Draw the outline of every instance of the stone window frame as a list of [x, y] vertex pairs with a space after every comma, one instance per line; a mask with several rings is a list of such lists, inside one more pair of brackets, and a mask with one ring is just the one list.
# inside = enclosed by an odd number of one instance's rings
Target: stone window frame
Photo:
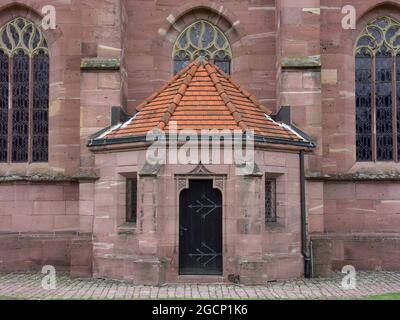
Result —
[[132, 174], [125, 178], [126, 192], [126, 223], [128, 223], [136, 226], [137, 222], [138, 204], [138, 174], [136, 173], [132, 173]]
[[[370, 124], [371, 128], [369, 133], [366, 134], [359, 132], [362, 125], [360, 117], [365, 115], [360, 111], [360, 116], [358, 114], [357, 100], [362, 97], [357, 95], [357, 78], [355, 79], [356, 87], [356, 113], [356, 162], [372, 162], [383, 161], [400, 162], [400, 97], [397, 95], [400, 87], [400, 80], [398, 76], [400, 68], [400, 40], [400, 22], [396, 19], [385, 15], [381, 15], [371, 20], [362, 30], [355, 41], [354, 56], [356, 61], [355, 70], [357, 75], [357, 60], [366, 59], [370, 59], [370, 84], [371, 88], [368, 95], [371, 100], [369, 109], [371, 119]], [[377, 71], [376, 67], [377, 55], [383, 47], [388, 48], [391, 58], [391, 98], [392, 102], [391, 111], [391, 120], [390, 125], [392, 132], [392, 155], [391, 159], [384, 159], [378, 157], [377, 128], [376, 77]], [[365, 146], [363, 146], [362, 140], [358, 141], [364, 136], [371, 141]], [[367, 156], [361, 156], [364, 147], [367, 148]], [[396, 27], [398, 29], [389, 37], [389, 31]], [[381, 21], [386, 21], [386, 25], [380, 25]]]
[[[234, 65], [234, 61], [242, 55], [235, 54], [235, 50], [237, 50], [238, 44], [242, 38], [249, 34], [234, 12], [222, 5], [216, 8], [205, 0], [198, 0], [196, 1], [189, 1], [179, 6], [175, 6], [171, 11], [167, 18], [161, 24], [158, 33], [162, 42], [160, 52], [163, 57], [169, 57], [164, 71], [172, 75], [174, 70], [172, 55], [174, 45], [181, 32], [190, 25], [199, 20], [204, 20], [209, 22], [219, 28], [224, 34], [230, 43], [233, 53], [234, 58], [231, 62], [231, 71], [242, 70]], [[223, 13], [221, 10], [223, 7]]]
[[[0, 26], [0, 52], [8, 59], [7, 63], [8, 67], [8, 96], [7, 101], [8, 105], [7, 112], [7, 142], [6, 159], [3, 159], [0, 163], [12, 164], [21, 163], [48, 163], [49, 157], [49, 145], [48, 141], [49, 135], [49, 111], [50, 97], [49, 93], [50, 89], [50, 57], [49, 42], [45, 34], [35, 22], [23, 16], [18, 15], [11, 20], [1, 25]], [[27, 138], [28, 142], [26, 148], [27, 155], [26, 159], [20, 160], [13, 159], [13, 81], [13, 71], [14, 57], [20, 53], [29, 58], [29, 70], [27, 71], [29, 78], [27, 85], [28, 89], [28, 131]], [[34, 159], [34, 114], [34, 97], [35, 83], [34, 79], [37, 75], [34, 71], [34, 67], [35, 57], [42, 55], [48, 58], [47, 73], [47, 102], [45, 110], [47, 110], [47, 117], [43, 126], [47, 127], [46, 144], [41, 146], [45, 151], [46, 156], [38, 160]], [[24, 37], [29, 29], [32, 31], [28, 41], [25, 41]], [[25, 24], [22, 28], [17, 24], [21, 21]], [[35, 41], [35, 35], [39, 37]], [[14, 35], [18, 35], [17, 40]]]
[[[279, 172], [264, 172], [262, 179], [262, 185], [261, 187], [263, 191], [262, 194], [262, 210], [264, 219], [263, 219], [266, 232], [267, 231], [280, 231], [285, 229], [286, 225], [286, 199], [281, 199], [282, 195], [286, 197], [286, 182], [285, 178], [287, 173]], [[267, 222], [265, 214], [265, 185], [267, 180], [275, 181], [275, 207], [276, 217], [275, 221]]]
[[[212, 63], [217, 65], [221, 68], [218, 64], [219, 62], [223, 64], [228, 63], [228, 70], [223, 70], [230, 75], [231, 71], [231, 64], [233, 57], [231, 44], [223, 31], [216, 25], [206, 20], [201, 19], [187, 26], [178, 36], [173, 47], [172, 58], [174, 62], [174, 68], [173, 73], [176, 74], [187, 65], [199, 57], [203, 56]], [[200, 36], [197, 40], [197, 44], [193, 42], [192, 35], [197, 27], [199, 27]], [[199, 43], [203, 40], [204, 42], [207, 32], [211, 30], [213, 39], [209, 39], [206, 45]], [[183, 62], [178, 71], [177, 62]], [[219, 43], [221, 40], [223, 44]]]
[[[264, 214], [265, 222], [267, 225], [273, 223], [277, 223], [277, 198], [276, 200], [277, 192], [277, 182], [275, 178], [270, 178], [266, 177], [265, 179], [264, 188], [264, 209], [265, 207]], [[268, 195], [268, 199], [267, 201], [267, 197]], [[272, 211], [270, 212], [267, 211]]]
[[[140, 210], [141, 197], [140, 186], [140, 176], [139, 171], [137, 167], [133, 167], [129, 169], [123, 168], [117, 172], [118, 176], [117, 199], [118, 199], [117, 208], [117, 230], [118, 234], [123, 235], [130, 235], [138, 233], [138, 221]], [[128, 179], [136, 179], [137, 183], [137, 190], [136, 197], [137, 195], [136, 208], [136, 221], [127, 221], [127, 183]]]

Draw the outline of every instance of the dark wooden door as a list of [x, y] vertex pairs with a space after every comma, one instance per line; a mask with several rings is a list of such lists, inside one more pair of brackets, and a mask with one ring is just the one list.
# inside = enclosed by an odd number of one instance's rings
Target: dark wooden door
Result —
[[220, 191], [213, 188], [213, 180], [189, 180], [189, 189], [182, 191], [180, 196], [180, 200], [179, 259], [180, 275], [222, 275], [222, 195]]

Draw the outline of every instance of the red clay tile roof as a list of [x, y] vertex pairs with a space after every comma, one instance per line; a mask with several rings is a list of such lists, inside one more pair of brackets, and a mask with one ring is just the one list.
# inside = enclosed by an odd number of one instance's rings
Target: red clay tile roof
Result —
[[138, 112], [131, 120], [120, 126], [110, 130], [100, 138], [105, 139], [121, 138], [145, 135], [154, 128], [158, 128], [167, 132], [171, 121], [177, 121], [178, 130], [189, 129], [193, 130], [210, 129], [217, 129], [244, 130], [253, 129], [256, 135], [298, 141], [303, 141], [302, 137], [286, 126], [281, 125], [270, 118], [272, 112], [258, 102], [254, 96], [233, 82], [231, 78], [215, 65], [203, 60], [197, 60], [189, 65], [176, 75], [162, 88], [147, 99], [137, 108]]

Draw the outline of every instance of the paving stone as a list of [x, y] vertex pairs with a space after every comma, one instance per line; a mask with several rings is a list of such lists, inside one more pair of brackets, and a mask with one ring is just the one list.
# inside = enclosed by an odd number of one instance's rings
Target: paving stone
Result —
[[98, 279], [85, 280], [71, 279], [66, 274], [58, 274], [57, 279], [57, 288], [53, 290], [44, 290], [41, 285], [42, 274], [20, 274], [16, 273], [0, 274], [0, 296], [14, 298], [37, 299], [41, 300], [54, 299], [86, 299], [95, 300], [112, 299], [117, 300], [140, 299], [314, 299], [357, 298], [388, 293], [400, 292], [400, 272], [359, 272], [357, 276], [357, 288], [349, 290], [344, 289], [341, 283], [343, 275], [339, 273], [328, 279], [322, 279], [298, 280], [269, 283], [262, 286], [247, 286], [227, 284], [175, 285], [165, 285], [161, 287], [151, 286], [140, 286], [122, 282]]

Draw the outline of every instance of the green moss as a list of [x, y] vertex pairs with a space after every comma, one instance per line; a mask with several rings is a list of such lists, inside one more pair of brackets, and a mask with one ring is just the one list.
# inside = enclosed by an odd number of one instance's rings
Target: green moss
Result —
[[283, 58], [281, 64], [283, 69], [284, 68], [320, 68], [321, 66], [321, 60], [320, 55], [314, 55], [316, 56], [295, 57], [289, 57]]
[[120, 59], [102, 58], [83, 58], [81, 61], [81, 70], [91, 71], [102, 70], [119, 70], [120, 68]]
[[368, 297], [367, 300], [400, 300], [400, 293], [392, 293], [388, 294], [384, 294], [382, 295], [372, 296]]

